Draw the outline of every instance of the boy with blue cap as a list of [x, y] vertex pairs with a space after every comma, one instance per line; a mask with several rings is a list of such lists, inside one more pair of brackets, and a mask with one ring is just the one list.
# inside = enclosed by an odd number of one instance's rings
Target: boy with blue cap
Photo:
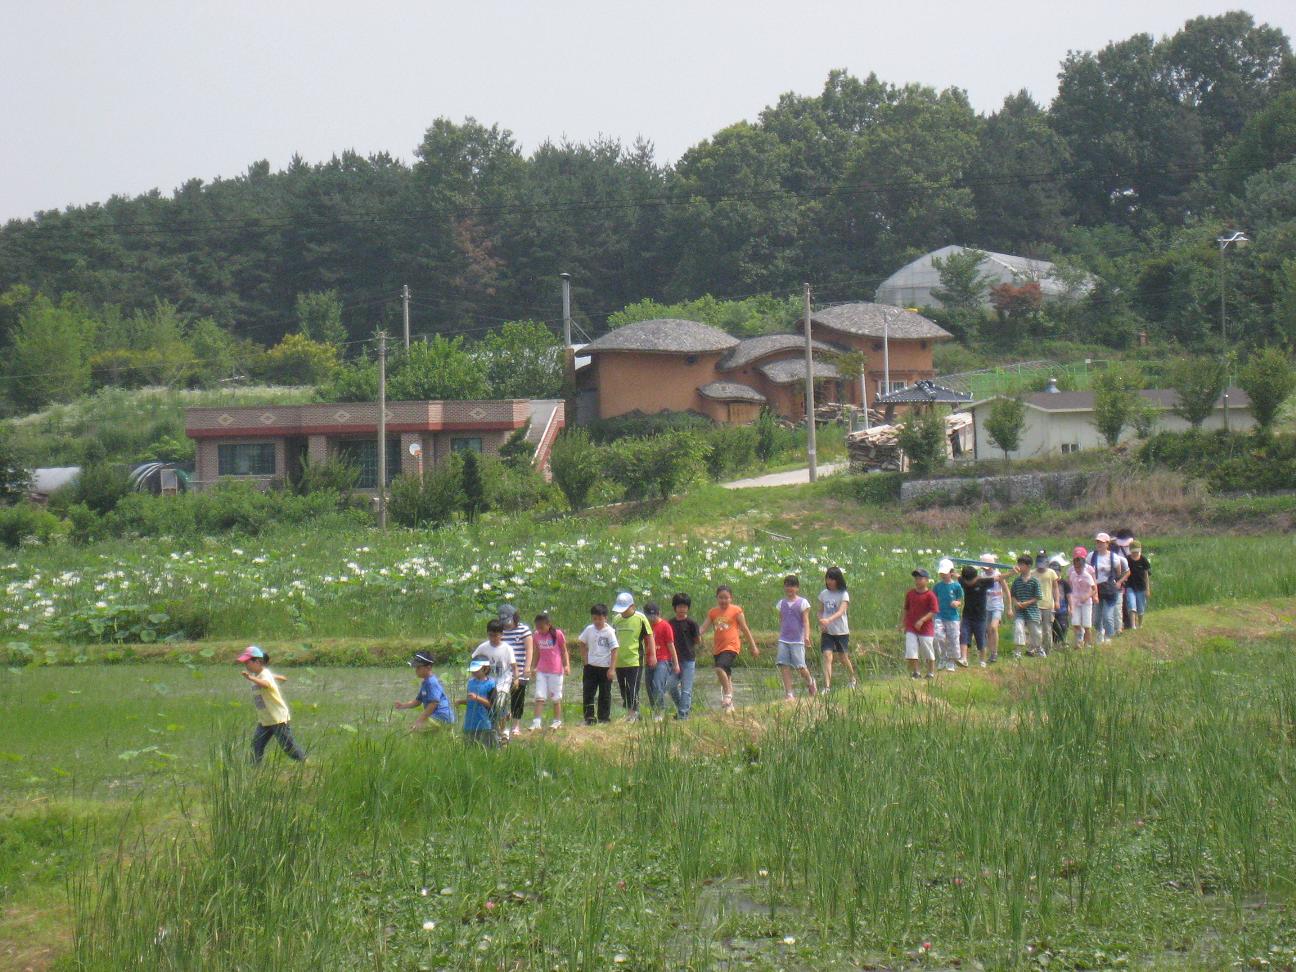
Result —
[[297, 761], [304, 761], [307, 755], [294, 740], [290, 726], [290, 712], [278, 685], [287, 681], [286, 677], [275, 674], [268, 668], [270, 658], [260, 647], [253, 645], [241, 653], [236, 660], [244, 665], [243, 677], [254, 685], [253, 704], [257, 711], [259, 723], [254, 733], [252, 744], [254, 764], [262, 762], [266, 746], [272, 738], [277, 740], [286, 755]]
[[406, 702], [401, 700], [393, 704], [396, 709], [411, 709], [422, 706], [423, 710], [410, 727], [411, 732], [417, 731], [425, 727], [430, 720], [438, 724], [452, 725], [455, 719], [449, 698], [437, 677], [433, 673], [433, 659], [429, 651], [418, 651], [409, 663], [420, 680], [420, 689], [414, 700]]

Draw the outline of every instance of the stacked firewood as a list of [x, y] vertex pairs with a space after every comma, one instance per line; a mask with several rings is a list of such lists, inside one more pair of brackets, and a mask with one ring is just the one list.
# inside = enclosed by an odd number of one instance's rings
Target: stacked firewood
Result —
[[[879, 471], [902, 471], [908, 466], [899, 444], [899, 436], [904, 427], [903, 423], [878, 425], [846, 435], [846, 442], [851, 469], [858, 472]], [[945, 417], [947, 444], [947, 455], [951, 458], [961, 458], [971, 453], [971, 416], [967, 413], [953, 413]]]

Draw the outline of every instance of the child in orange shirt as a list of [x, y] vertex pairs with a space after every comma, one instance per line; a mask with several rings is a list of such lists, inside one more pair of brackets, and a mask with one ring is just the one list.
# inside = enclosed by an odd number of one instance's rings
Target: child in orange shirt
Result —
[[710, 629], [714, 629], [713, 655], [715, 668], [722, 692], [722, 711], [733, 712], [732, 666], [741, 649], [740, 633], [745, 634], [755, 657], [761, 653], [746, 622], [743, 609], [733, 603], [732, 589], [727, 585], [720, 585], [716, 592], [716, 606], [710, 610], [700, 632], [702, 636]]

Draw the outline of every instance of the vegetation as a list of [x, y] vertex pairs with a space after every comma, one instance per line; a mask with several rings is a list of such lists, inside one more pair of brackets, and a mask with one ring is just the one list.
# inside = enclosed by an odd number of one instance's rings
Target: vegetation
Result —
[[906, 420], [898, 438], [898, 443], [908, 461], [908, 469], [917, 476], [925, 476], [944, 464], [948, 455], [948, 447], [944, 411], [931, 407], [917, 409]]
[[1169, 373], [1169, 387], [1177, 392], [1178, 400], [1171, 410], [1196, 429], [1214, 412], [1217, 403], [1226, 388], [1227, 370], [1224, 360], [1205, 357], [1182, 357], [1171, 366]]
[[1283, 404], [1296, 390], [1296, 368], [1289, 357], [1279, 349], [1270, 347], [1253, 356], [1239, 374], [1239, 383], [1250, 399], [1252, 414], [1261, 429], [1268, 431], [1272, 428]]
[[1025, 423], [1025, 404], [1018, 398], [1000, 398], [993, 405], [986, 423], [987, 433], [991, 442], [1003, 451], [1005, 466], [1009, 460], [1009, 453], [1018, 449]]
[[1094, 378], [1094, 402], [1092, 423], [1111, 447], [1116, 445], [1125, 429], [1133, 424], [1140, 411], [1140, 399], [1139, 392], [1143, 386], [1143, 377], [1137, 368], [1128, 365], [1112, 366]]

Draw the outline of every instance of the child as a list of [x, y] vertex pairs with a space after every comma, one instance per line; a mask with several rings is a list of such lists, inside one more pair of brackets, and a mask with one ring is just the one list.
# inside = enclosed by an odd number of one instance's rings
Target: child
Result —
[[1052, 567], [1045, 551], [1041, 550], [1035, 558], [1033, 575], [1040, 587], [1040, 596], [1038, 604], [1040, 614], [1041, 656], [1053, 649], [1053, 618], [1058, 595], [1059, 576]]
[[240, 674], [257, 688], [253, 695], [253, 704], [257, 711], [259, 723], [254, 733], [252, 744], [253, 762], [258, 764], [262, 761], [267, 744], [271, 738], [275, 738], [286, 755], [297, 761], [305, 761], [306, 755], [294, 740], [290, 726], [290, 712], [278, 686], [287, 681], [286, 677], [275, 674], [268, 667], [271, 658], [259, 647], [254, 645], [249, 647], [237, 657], [237, 661], [245, 666], [245, 670]]
[[534, 619], [534, 641], [536, 648], [536, 687], [532, 731], [542, 728], [542, 719], [545, 701], [553, 703], [553, 717], [551, 728], [556, 729], [562, 726], [562, 699], [565, 676], [570, 675], [570, 661], [564, 632], [554, 627], [548, 614], [542, 611]]
[[1058, 578], [1056, 587], [1057, 595], [1054, 607], [1054, 616], [1049, 622], [1052, 628], [1052, 645], [1056, 648], [1065, 648], [1069, 626], [1070, 610], [1069, 606], [1070, 586], [1066, 578], [1067, 567], [1065, 557], [1061, 554], [1056, 554], [1050, 561], [1050, 567]]
[[1150, 592], [1150, 576], [1152, 569], [1150, 562], [1143, 553], [1140, 541], [1131, 539], [1129, 544], [1128, 577], [1125, 590], [1126, 604], [1130, 620], [1131, 631], [1141, 627]]
[[595, 724], [595, 699], [597, 695], [597, 722], [606, 723], [610, 721], [611, 685], [616, 678], [616, 656], [619, 647], [616, 632], [607, 621], [608, 608], [601, 603], [591, 606], [591, 623], [582, 632], [578, 640], [581, 647], [583, 663], [582, 689], [584, 722], [587, 726]]
[[998, 582], [992, 577], [978, 573], [973, 565], [965, 565], [961, 571], [959, 584], [962, 591], [963, 606], [960, 627], [960, 654], [966, 659], [968, 646], [975, 640], [980, 668], [985, 668], [987, 664], [985, 653], [987, 641], [987, 599], [991, 588], [998, 586]]
[[934, 627], [933, 621], [939, 610], [939, 604], [935, 594], [929, 589], [930, 575], [926, 569], [918, 568], [911, 572], [915, 586], [906, 593], [900, 629], [905, 635], [905, 657], [912, 679], [920, 679], [919, 660], [927, 662], [926, 678], [935, 678]]
[[820, 604], [819, 623], [821, 634], [821, 660], [824, 680], [823, 693], [830, 690], [834, 657], [839, 658], [849, 672], [851, 689], [857, 686], [856, 672], [849, 652], [849, 626], [847, 616], [850, 598], [843, 573], [839, 567], [833, 566], [825, 570], [824, 587], [817, 598]]
[[732, 667], [741, 649], [740, 633], [745, 634], [751, 646], [753, 655], [758, 657], [760, 653], [754, 638], [747, 625], [743, 609], [732, 602], [732, 589], [727, 585], [720, 585], [716, 591], [716, 607], [712, 608], [700, 630], [703, 635], [710, 629], [714, 629], [713, 653], [715, 669], [722, 693], [721, 706], [723, 711], [732, 712], [734, 708], [733, 700]]
[[485, 748], [493, 748], [499, 743], [494, 729], [493, 714], [496, 710], [496, 699], [500, 695], [495, 682], [490, 676], [491, 660], [484, 655], [472, 657], [468, 668], [469, 678], [466, 688], [466, 698], [458, 700], [456, 704], [465, 706], [464, 735], [466, 743], [479, 745]]
[[692, 600], [687, 593], [677, 593], [671, 598], [674, 616], [669, 623], [678, 666], [678, 676], [671, 685], [670, 693], [677, 709], [676, 718], [681, 720], [690, 717], [696, 666], [696, 648], [701, 639], [699, 626], [689, 615]]
[[637, 610], [633, 595], [626, 590], [617, 595], [609, 622], [616, 631], [618, 646], [617, 671], [616, 678], [628, 722], [633, 722], [639, 719], [639, 697], [645, 668], [651, 671], [656, 662], [652, 628], [645, 615]]
[[1067, 574], [1067, 579], [1070, 590], [1071, 624], [1075, 633], [1076, 649], [1082, 648], [1087, 641], [1092, 646], [1094, 641], [1093, 616], [1098, 599], [1096, 574], [1086, 561], [1088, 554], [1083, 546], [1077, 546], [1074, 550], [1072, 565]]
[[401, 700], [393, 704], [396, 709], [410, 709], [422, 706], [423, 710], [416, 718], [410, 729], [411, 733], [427, 726], [429, 718], [438, 724], [452, 725], [454, 721], [454, 714], [450, 701], [437, 677], [433, 673], [433, 659], [430, 652], [421, 651], [416, 653], [410, 663], [420, 681], [420, 688], [414, 700], [406, 702]]
[[960, 639], [961, 629], [960, 610], [963, 605], [963, 589], [954, 579], [954, 563], [947, 558], [940, 561], [938, 571], [939, 580], [934, 589], [939, 605], [939, 609], [934, 624], [936, 654], [944, 670], [952, 672], [960, 666], [968, 667], [960, 650]]
[[507, 726], [511, 686], [518, 672], [514, 653], [504, 641], [505, 624], [497, 619], [493, 619], [486, 625], [487, 639], [473, 651], [473, 658], [487, 658], [491, 667], [490, 677], [494, 683], [495, 693], [493, 704], [496, 711], [492, 713], [492, 724], [499, 733], [502, 741], [508, 741]]
[[811, 643], [809, 616], [810, 603], [799, 594], [799, 578], [795, 575], [787, 575], [784, 580], [785, 597], [775, 604], [780, 620], [780, 628], [776, 663], [783, 681], [786, 699], [790, 701], [795, 699], [791, 672], [795, 669], [800, 675], [810, 696], [818, 694], [816, 684], [806, 665], [805, 654]]
[[674, 634], [671, 625], [660, 617], [660, 609], [657, 604], [651, 602], [645, 606], [645, 615], [652, 627], [652, 636], [656, 654], [656, 662], [650, 675], [649, 686], [650, 704], [654, 711], [654, 721], [662, 721], [665, 716], [665, 697], [670, 690], [672, 678], [679, 678], [681, 670], [674, 645]]
[[1041, 590], [1039, 582], [1032, 574], [1034, 562], [1030, 555], [1023, 554], [1017, 558], [1016, 574], [1010, 588], [1013, 607], [1018, 616], [1015, 626], [1015, 644], [1014, 657], [1021, 657], [1021, 646], [1026, 646], [1028, 656], [1046, 656], [1042, 647], [1040, 606]]
[[[513, 653], [515, 664], [515, 676], [506, 695], [512, 721], [511, 731], [514, 736], [521, 731], [521, 721], [524, 715], [527, 688], [534, 665], [534, 640], [531, 628], [520, 621], [519, 611], [509, 603], [498, 608], [498, 618], [504, 626], [503, 641]], [[502, 734], [507, 740], [511, 729], [506, 725]]]
[[[994, 664], [997, 660], [1001, 621], [1005, 614], [1006, 605], [1009, 601], [1007, 583], [997, 569], [994, 566], [983, 568], [983, 573], [995, 582], [987, 589], [986, 614], [986, 638], [989, 663]], [[984, 553], [979, 556], [982, 562], [993, 564], [996, 557], [991, 553]]]

